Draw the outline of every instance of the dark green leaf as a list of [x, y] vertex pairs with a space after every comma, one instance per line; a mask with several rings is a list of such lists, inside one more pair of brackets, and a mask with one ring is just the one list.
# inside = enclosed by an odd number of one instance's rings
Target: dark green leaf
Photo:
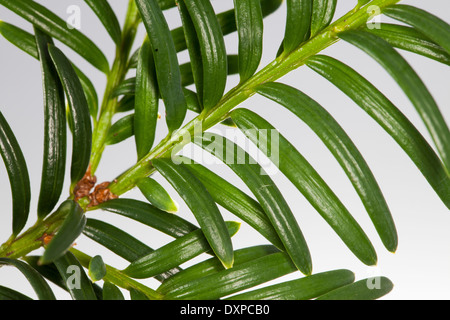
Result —
[[[273, 153], [277, 153], [277, 158], [274, 162], [281, 171], [297, 188], [321, 215], [339, 236], [348, 247], [360, 260], [366, 264], [371, 265], [375, 264], [377, 260], [376, 253], [370, 241], [365, 233], [342, 203], [313, 167], [308, 162], [275, 128], [262, 118], [250, 111], [245, 109], [237, 109], [231, 113], [232, 118], [243, 132], [252, 142], [258, 146], [261, 151], [269, 157], [273, 157]], [[392, 238], [388, 238], [390, 246], [397, 243], [391, 244]], [[389, 230], [388, 237], [393, 232]], [[316, 113], [319, 117], [321, 113]], [[282, 97], [288, 97], [287, 94]], [[381, 224], [384, 227], [386, 223]], [[324, 126], [329, 127], [326, 123]]]
[[363, 50], [383, 66], [399, 85], [411, 101], [425, 124], [434, 142], [448, 173], [450, 174], [450, 131], [434, 99], [420, 78], [403, 57], [384, 40], [370, 33], [362, 31], [352, 31], [340, 34], [339, 37]]
[[246, 80], [252, 76], [259, 66], [261, 60], [263, 48], [263, 19], [260, 0], [234, 0], [236, 23], [239, 36], [239, 71], [241, 82]]
[[118, 214], [133, 219], [162, 232], [176, 238], [183, 236], [193, 231], [198, 229], [196, 226], [180, 217], [160, 210], [148, 203], [136, 200], [122, 198], [108, 201], [101, 204], [93, 209], [100, 209]]
[[176, 1], [174, 0], [157, 0], [159, 7], [160, 5], [161, 10], [166, 10], [172, 8], [176, 6]]
[[[211, 247], [204, 234], [203, 230], [199, 229], [169, 243], [145, 256], [144, 256], [133, 262], [125, 269], [124, 268], [123, 273], [131, 277], [140, 279], [143, 278], [148, 278], [169, 270], [177, 266], [194, 258], [203, 253], [210, 251]], [[231, 237], [239, 230], [240, 224], [236, 222], [226, 222], [226, 226], [228, 234]]]
[[[387, 249], [391, 251], [395, 251], [398, 243], [397, 234], [393, 220], [383, 195], [371, 171], [360, 152], [346, 133], [331, 115], [321, 106], [315, 101], [300, 91], [292, 87], [278, 83], [269, 83], [258, 87], [257, 91], [262, 95], [267, 97], [281, 104], [300, 118], [314, 131], [327, 147], [342, 167], [361, 199], [379, 234]], [[325, 210], [329, 212], [326, 205], [321, 207], [321, 211]], [[302, 183], [297, 182], [296, 187], [303, 188]], [[316, 204], [322, 200], [317, 199]], [[372, 259], [372, 264], [377, 261]], [[343, 208], [341, 205], [341, 213]]]
[[412, 26], [442, 47], [450, 54], [450, 25], [441, 19], [425, 11], [415, 7], [407, 5], [394, 5], [384, 9], [383, 14]]
[[118, 287], [113, 284], [109, 282], [105, 282], [103, 286], [103, 300], [125, 300], [125, 299], [122, 293]]
[[316, 35], [325, 28], [331, 23], [335, 13], [337, 2], [337, 0], [314, 0], [313, 3], [313, 7], [311, 21], [311, 37]]
[[170, 132], [174, 131], [180, 127], [185, 117], [187, 108], [181, 84], [181, 77], [175, 48], [167, 23], [161, 10], [155, 0], [135, 0], [139, 10], [147, 32], [151, 45], [155, 62], [157, 78], [162, 98], [164, 102], [166, 110], [166, 121]]
[[155, 140], [156, 125], [158, 117], [158, 110], [159, 94], [153, 58], [152, 49], [147, 37], [140, 50], [140, 54], [138, 63], [136, 79], [135, 109], [134, 126], [134, 132], [138, 158], [138, 160], [142, 159], [150, 150]]
[[136, 183], [141, 192], [152, 205], [161, 210], [171, 213], [176, 213], [178, 210], [178, 206], [176, 202], [174, 202], [166, 190], [155, 180], [149, 177], [141, 179]]
[[101, 280], [105, 277], [107, 270], [102, 258], [100, 255], [97, 255], [92, 258], [89, 264], [88, 273], [89, 276], [93, 282], [95, 282]]
[[112, 95], [113, 97], [117, 97], [123, 95], [135, 95], [136, 91], [136, 77], [132, 77], [123, 81], [113, 90]]
[[0, 33], [3, 37], [14, 45], [30, 55], [36, 59], [39, 59], [39, 54], [37, 50], [36, 41], [34, 37], [29, 33], [11, 24], [7, 23], [3, 21], [0, 21]]
[[283, 44], [284, 51], [287, 53], [291, 52], [303, 42], [309, 38], [310, 34], [310, 29], [313, 6], [313, 0], [287, 0], [287, 17], [285, 33]]
[[14, 235], [18, 235], [25, 225], [28, 219], [31, 197], [30, 182], [26, 163], [22, 152], [12, 130], [0, 110], [0, 152], [4, 162], [8, 174], [11, 187], [12, 197], [12, 213], [13, 217], [12, 228]]
[[194, 138], [194, 142], [215, 156], [230, 167], [243, 181], [249, 188], [261, 205], [281, 240], [287, 252], [292, 259], [299, 270], [306, 274], [310, 274], [312, 269], [312, 263], [308, 248], [302, 233], [292, 212], [281, 193], [274, 183], [260, 165], [253, 159], [242, 149], [231, 141], [223, 137], [209, 133], [205, 133], [202, 137], [202, 141], [198, 141]]
[[55, 300], [55, 297], [51, 289], [47, 283], [39, 273], [30, 266], [24, 262], [18, 260], [14, 260], [6, 258], [0, 258], [0, 266], [4, 265], [8, 265], [16, 267], [27, 279], [33, 288], [37, 295], [39, 300]]
[[142, 301], [149, 300], [147, 296], [143, 293], [133, 288], [131, 288], [130, 291], [130, 299], [133, 300]]
[[170, 159], [163, 159], [159, 158], [152, 161], [153, 166], [167, 179], [186, 203], [191, 210], [199, 224], [208, 242], [216, 255], [222, 262], [226, 268], [231, 268], [233, 264], [233, 252], [231, 240], [222, 216], [214, 201], [202, 183], [193, 175], [191, 171], [182, 164], [177, 165]]
[[115, 227], [102, 221], [91, 219], [87, 219], [87, 222], [83, 234], [107, 248], [119, 256], [130, 262], [131, 262], [146, 254], [154, 250], [122, 230]]
[[345, 270], [335, 270], [316, 274], [296, 280], [289, 281], [233, 296], [227, 300], [309, 300], [320, 296], [340, 287], [353, 283], [355, 277], [352, 271]]
[[[154, 251], [154, 250], [127, 233], [115, 227], [104, 222], [93, 219], [88, 219], [86, 226], [83, 232], [86, 236], [97, 242], [110, 250], [119, 256], [130, 262], [137, 260], [137, 259]], [[162, 274], [155, 276], [156, 280], [163, 281], [180, 271], [180, 268], [177, 267]]]
[[92, 141], [92, 132], [91, 123], [89, 115], [89, 109], [83, 89], [73, 67], [70, 62], [58, 48], [50, 45], [49, 52], [57, 70], [65, 92], [73, 119], [74, 130], [73, 131], [73, 142], [71, 172], [71, 177], [72, 183], [76, 183], [83, 177], [87, 170], [89, 164]]
[[[188, 282], [214, 274], [224, 270], [222, 263], [215, 257], [194, 265], [180, 272], [163, 282], [157, 291], [164, 295], [178, 287]], [[234, 252], [235, 260], [234, 267], [238, 266], [242, 264], [280, 251], [271, 245], [261, 245], [252, 247], [240, 249]]]
[[113, 10], [109, 4], [107, 0], [85, 0], [85, 1], [98, 17], [113, 40], [118, 46], [121, 41], [121, 28], [117, 18]]
[[[199, 44], [203, 69], [201, 88], [197, 82], [198, 90], [205, 109], [209, 109], [216, 105], [222, 97], [225, 89], [227, 77], [227, 58], [225, 44], [221, 28], [211, 4], [209, 0], [193, 0], [184, 2], [196, 32]], [[191, 56], [191, 62], [193, 58], [192, 53], [196, 54], [197, 50], [190, 52]], [[194, 73], [194, 80], [197, 80]], [[197, 65], [193, 65], [195, 68]]]
[[38, 217], [41, 219], [48, 215], [54, 208], [60, 197], [64, 182], [66, 159], [66, 115], [64, 95], [64, 91], [57, 72], [55, 68], [48, 52], [48, 44], [53, 44], [52, 39], [35, 27], [36, 41], [41, 63], [41, 67], [43, 79], [44, 111], [44, 149], [43, 164], [40, 193], [38, 204]]
[[17, 14], [45, 32], [50, 36], [61, 41], [79, 54], [96, 68], [105, 73], [109, 73], [109, 65], [107, 59], [98, 47], [89, 39], [79, 31], [75, 29], [70, 29], [65, 21], [46, 8], [34, 1], [30, 0], [15, 1], [5, 0], [0, 0], [0, 4]]
[[82, 266], [75, 256], [71, 252], [67, 252], [65, 255], [54, 262], [59, 272], [67, 286], [71, 295], [74, 300], [97, 300], [97, 297], [95, 293], [91, 282], [84, 271]]
[[2, 286], [0, 286], [0, 299], [1, 301], [5, 301], [12, 300], [10, 301], [17, 300], [32, 300], [31, 298], [21, 293], [9, 288]]
[[443, 48], [421, 33], [414, 28], [400, 25], [382, 23], [379, 28], [368, 29], [368, 27], [365, 31], [372, 33], [383, 39], [393, 46], [403, 50], [406, 50], [435, 60], [445, 64], [450, 65], [450, 54], [446, 52]]
[[187, 105], [187, 108], [192, 111], [197, 113], [201, 113], [202, 109], [202, 108], [199, 101], [198, 96], [196, 93], [188, 89], [184, 88], [183, 89], [183, 93], [184, 93]]
[[353, 100], [376, 121], [384, 128], [387, 133], [393, 137], [413, 161], [439, 196], [447, 207], [450, 208], [450, 180], [440, 160], [426, 140], [407, 118], [375, 87], [358, 73], [346, 65], [330, 57], [324, 56], [316, 56], [311, 58], [307, 62], [308, 66], [330, 81], [346, 94]]
[[126, 112], [130, 111], [134, 109], [135, 102], [135, 98], [134, 95], [130, 96], [125, 96], [121, 99], [119, 101], [117, 105], [116, 111], [117, 113]]
[[165, 299], [199, 300], [217, 299], [255, 286], [277, 278], [293, 272], [297, 270], [290, 258], [287, 254], [281, 252], [271, 254], [242, 264], [238, 266], [198, 279], [196, 279], [182, 285], [176, 287], [165, 295]]
[[68, 251], [80, 234], [81, 234], [86, 223], [86, 218], [82, 209], [79, 204], [72, 200], [67, 200], [60, 205], [60, 206], [57, 210], [57, 214], [65, 217], [64, 221], [54, 237], [47, 247], [40, 261], [40, 264], [45, 264], [53, 262], [64, 255]]
[[341, 287], [323, 295], [316, 299], [319, 300], [374, 300], [382, 297], [390, 292], [393, 288], [393, 284], [388, 278], [382, 277], [375, 277], [358, 281], [354, 283]]
[[88, 77], [82, 72], [74, 65], [73, 66], [75, 70], [75, 71], [78, 76], [84, 91], [89, 108], [90, 113], [95, 122], [97, 118], [98, 108], [98, 98], [95, 87], [94, 86]]
[[22, 258], [41, 275], [46, 279], [50, 281], [58, 286], [63, 289], [67, 291], [67, 287], [64, 281], [58, 271], [55, 265], [52, 263], [44, 265], [39, 264], [39, 262], [40, 256], [31, 256], [29, 255]]
[[184, 1], [177, 1], [178, 8], [182, 21], [182, 25], [184, 32], [184, 38], [189, 52], [190, 62], [180, 66], [180, 68], [182, 75], [182, 85], [185, 86], [195, 83], [197, 93], [201, 107], [203, 107], [203, 93], [204, 81], [203, 83], [204, 72], [202, 60], [201, 45], [192, 19]]
[[110, 128], [105, 142], [107, 145], [111, 145], [119, 143], [133, 136], [134, 134], [134, 114], [130, 114], [120, 119], [113, 124]]
[[202, 183], [211, 195], [215, 202], [234, 214], [247, 223], [272, 243], [280, 249], [284, 249], [283, 245], [281, 241], [266, 215], [260, 204], [245, 193], [227, 181], [203, 166], [194, 162], [189, 159], [180, 159], [194, 174]]

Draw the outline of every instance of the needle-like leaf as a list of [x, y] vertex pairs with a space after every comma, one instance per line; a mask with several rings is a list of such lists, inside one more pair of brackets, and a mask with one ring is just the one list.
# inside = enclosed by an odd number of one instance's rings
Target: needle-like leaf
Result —
[[277, 278], [293, 272], [297, 270], [289, 256], [283, 252], [279, 252], [258, 258], [226, 270], [198, 279], [196, 279], [174, 288], [165, 295], [165, 299], [197, 300], [217, 299], [255, 286]]
[[15, 26], [4, 21], [0, 21], [0, 33], [4, 38], [17, 47], [28, 54], [36, 59], [39, 59], [39, 54], [37, 50], [36, 41], [34, 36], [27, 32]]
[[39, 264], [40, 256], [28, 255], [22, 259], [26, 262], [37, 271], [46, 279], [50, 281], [61, 288], [67, 291], [67, 285], [63, 280], [56, 267], [53, 263], [42, 265]]
[[435, 60], [445, 64], [450, 65], [450, 54], [446, 52], [443, 48], [434, 42], [432, 40], [415, 29], [411, 27], [399, 25], [383, 23], [379, 28], [374, 28], [372, 29], [366, 28], [365, 31], [372, 33], [385, 40], [394, 47], [416, 53]]
[[110, 127], [106, 140], [106, 145], [111, 145], [119, 143], [133, 136], [134, 134], [134, 114], [130, 114], [125, 116], [117, 121]]
[[450, 55], [450, 25], [441, 19], [421, 9], [407, 5], [394, 5], [384, 9], [382, 13], [392, 18], [410, 25], [431, 39], [446, 50]]
[[234, 0], [235, 13], [236, 17], [236, 22], [239, 38], [239, 71], [241, 82], [245, 81], [253, 75], [259, 66], [261, 60], [263, 49], [263, 18], [260, 0]]
[[[197, 0], [187, 1], [183, 0], [196, 32], [200, 49], [203, 71], [201, 86], [201, 98], [203, 103], [203, 107], [208, 110], [214, 106], [221, 98], [225, 89], [227, 77], [227, 58], [225, 44], [221, 28], [211, 4], [209, 0]], [[191, 55], [199, 50], [190, 50], [191, 59], [198, 59], [195, 57]], [[188, 45], [191, 42], [187, 41]]]
[[310, 34], [310, 29], [313, 6], [313, 0], [287, 0], [287, 18], [285, 31], [285, 35], [283, 43], [283, 48], [286, 53], [290, 52], [300, 45], [303, 42], [309, 38]]
[[416, 165], [441, 199], [448, 208], [450, 208], [450, 181], [443, 165], [439, 158], [426, 140], [407, 118], [397, 109], [389, 99], [384, 96], [381, 92], [362, 76], [348, 66], [330, 57], [319, 55], [311, 58], [307, 61], [307, 65], [335, 85], [352, 99], [359, 106], [384, 128], [387, 133], [392, 136], [408, 155]]
[[94, 12], [100, 20], [111, 37], [116, 44], [119, 45], [121, 41], [121, 28], [118, 20], [113, 10], [109, 4], [107, 0], [84, 0]]
[[195, 83], [196, 91], [202, 107], [203, 107], [203, 103], [204, 71], [202, 59], [201, 46], [194, 24], [184, 1], [177, 1], [178, 8], [182, 21], [182, 25], [184, 32], [184, 40], [187, 46], [190, 59], [190, 63], [180, 66], [182, 73], [182, 82], [183, 86], [187, 85], [185, 73], [187, 73], [190, 84]]
[[63, 256], [68, 251], [80, 234], [81, 234], [86, 223], [86, 218], [80, 205], [72, 200], [67, 200], [61, 204], [57, 211], [57, 214], [65, 217], [64, 221], [54, 237], [48, 245], [43, 255], [40, 260], [40, 264], [47, 264], [53, 262]]
[[84, 175], [88, 168], [90, 157], [92, 142], [92, 133], [91, 122], [89, 114], [89, 109], [86, 98], [79, 79], [71, 63], [62, 52], [56, 47], [49, 45], [48, 50], [61, 80], [70, 109], [73, 120], [73, 147], [72, 152], [71, 175], [72, 184], [78, 182]]
[[107, 301], [110, 300], [125, 300], [125, 299], [122, 293], [118, 287], [113, 284], [109, 282], [105, 282], [103, 286], [103, 300]]
[[119, 256], [130, 262], [134, 261], [140, 257], [153, 251], [154, 250], [122, 230], [103, 221], [92, 219], [90, 217], [87, 221], [83, 234], [107, 248]]
[[66, 114], [64, 96], [64, 91], [57, 72], [48, 52], [48, 44], [53, 44], [52, 39], [35, 27], [36, 41], [41, 63], [41, 67], [43, 80], [44, 106], [44, 156], [39, 199], [38, 204], [38, 217], [41, 219], [48, 215], [54, 208], [60, 197], [64, 182], [66, 159]]
[[193, 139], [195, 143], [212, 154], [231, 168], [242, 180], [247, 185], [258, 201], [268, 217], [281, 240], [287, 252], [298, 269], [305, 274], [311, 274], [312, 264], [310, 254], [305, 240], [296, 219], [281, 193], [272, 180], [258, 163], [248, 155], [245, 151], [230, 140], [218, 135], [211, 133], [204, 133], [201, 140]]
[[[270, 157], [272, 152], [278, 152], [279, 160], [274, 162], [281, 171], [298, 189], [316, 209], [339, 236], [348, 247], [359, 259], [366, 264], [371, 265], [375, 264], [377, 260], [375, 251], [370, 241], [367, 236], [336, 195], [304, 157], [297, 151], [293, 145], [265, 120], [251, 111], [244, 109], [237, 109], [230, 114], [236, 124], [251, 141], [258, 146], [263, 153]], [[277, 142], [274, 146], [274, 139], [270, 135], [275, 131]], [[388, 239], [390, 245], [396, 245], [396, 241], [392, 244], [393, 239], [389, 238]], [[388, 237], [392, 231], [389, 229]], [[384, 228], [386, 223], [381, 224]], [[385, 233], [384, 229], [379, 231]]]
[[7, 0], [0, 0], [0, 4], [17, 14], [45, 32], [50, 36], [61, 41], [79, 54], [96, 68], [105, 73], [109, 73], [109, 65], [105, 56], [102, 52], [92, 41], [79, 31], [76, 29], [70, 29], [68, 25], [65, 21], [43, 6], [34, 1], [30, 0], [13, 1]]
[[2, 286], [0, 286], [0, 300], [3, 301], [12, 301], [16, 300], [21, 301], [28, 300], [32, 300], [31, 298], [21, 293], [9, 288]]
[[239, 189], [218, 175], [201, 165], [193, 162], [192, 160], [185, 158], [180, 159], [194, 174], [202, 183], [211, 195], [215, 202], [223, 207], [247, 223], [272, 243], [283, 251], [283, 245], [275, 230], [260, 204], [255, 200]]
[[193, 231], [198, 229], [196, 226], [180, 217], [160, 210], [148, 203], [136, 200], [123, 198], [119, 199], [116, 199], [105, 202], [94, 208], [95, 209], [100, 209], [118, 214], [140, 222], [164, 233], [176, 238], [183, 236]]
[[[391, 251], [395, 251], [398, 243], [397, 234], [393, 220], [383, 195], [371, 171], [360, 152], [346, 133], [333, 117], [322, 107], [315, 101], [300, 91], [292, 87], [279, 83], [268, 83], [257, 88], [258, 93], [281, 104], [300, 118], [314, 131], [327, 147], [339, 163], [347, 175], [361, 199], [379, 234], [386, 248]], [[301, 183], [296, 186], [302, 188]], [[325, 207], [321, 208], [324, 209], [329, 212]]]
[[161, 210], [171, 213], [176, 213], [178, 210], [178, 204], [173, 200], [165, 189], [155, 180], [149, 177], [141, 179], [136, 183], [141, 192], [152, 205]]
[[317, 298], [317, 300], [375, 300], [385, 295], [390, 292], [393, 288], [393, 284], [388, 278], [384, 277], [375, 277], [361, 280], [356, 282], [336, 289]]
[[0, 152], [8, 174], [11, 187], [12, 199], [12, 214], [13, 218], [12, 226], [13, 234], [18, 235], [25, 225], [28, 219], [31, 197], [30, 182], [26, 163], [23, 154], [11, 128], [0, 110]]
[[167, 179], [186, 203], [194, 215], [211, 247], [216, 255], [222, 262], [226, 268], [231, 268], [233, 264], [233, 250], [231, 240], [222, 216], [214, 201], [202, 183], [193, 175], [191, 171], [182, 164], [174, 164], [171, 159], [163, 159], [159, 158], [152, 161], [153, 166]]
[[[175, 275], [163, 282], [157, 290], [159, 292], [163, 295], [186, 283], [198, 279], [223, 271], [224, 267], [218, 259], [214, 257], [194, 265], [186, 269], [181, 271]], [[259, 246], [250, 247], [237, 250], [234, 252], [235, 260], [234, 267], [239, 266], [240, 265], [267, 255], [269, 255], [280, 251], [271, 245], [261, 245]]]
[[158, 115], [159, 94], [154, 63], [153, 55], [151, 46], [147, 37], [141, 47], [136, 74], [135, 112], [134, 123], [134, 132], [138, 158], [138, 161], [145, 156], [150, 150], [154, 142]]
[[27, 279], [33, 288], [37, 295], [40, 300], [55, 300], [55, 296], [50, 287], [40, 274], [30, 266], [24, 262], [17, 260], [10, 259], [6, 258], [0, 258], [0, 266], [7, 265], [16, 267]]
[[[154, 250], [132, 236], [118, 228], [107, 223], [93, 219], [87, 219], [87, 223], [83, 232], [83, 234], [90, 238], [129, 262], [133, 262], [139, 258], [153, 252]], [[154, 277], [159, 281], [164, 281], [180, 271], [181, 268], [177, 267]]]
[[164, 100], [166, 111], [166, 121], [170, 132], [174, 131], [180, 127], [185, 117], [187, 108], [181, 84], [181, 76], [174, 43], [171, 39], [170, 31], [163, 14], [156, 0], [136, 0], [136, 4], [138, 8], [147, 31], [153, 53], [156, 69], [157, 79], [163, 101]]
[[325, 28], [331, 23], [335, 13], [337, 2], [337, 0], [313, 0], [313, 7], [311, 21], [311, 38], [317, 34]]
[[[201, 254], [211, 250], [211, 247], [202, 229], [191, 232], [190, 234], [189, 234], [173, 241], [149, 254], [140, 258], [129, 265], [123, 272], [125, 274], [131, 277], [140, 279], [143, 278], [148, 278], [169, 270]], [[227, 232], [230, 237], [234, 235], [239, 230], [240, 224], [236, 222], [227, 222], [226, 225]]]
[[296, 280], [289, 281], [259, 289], [236, 295], [227, 299], [229, 300], [309, 300], [327, 293], [343, 286], [353, 283], [355, 277], [352, 271], [346, 270], [336, 270], [316, 274]]
[[384, 40], [370, 33], [362, 31], [352, 31], [340, 34], [339, 37], [363, 50], [384, 67], [400, 86], [411, 101], [425, 124], [434, 142], [448, 173], [450, 174], [450, 131], [435, 101], [423, 82], [404, 58], [388, 43]]

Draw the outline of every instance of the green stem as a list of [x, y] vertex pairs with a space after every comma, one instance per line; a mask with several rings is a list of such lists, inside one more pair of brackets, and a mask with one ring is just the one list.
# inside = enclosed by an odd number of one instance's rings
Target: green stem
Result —
[[0, 247], [0, 257], [7, 257], [13, 259], [20, 258], [37, 249], [43, 246], [43, 235], [52, 235], [58, 230], [64, 220], [65, 216], [63, 216], [57, 211], [46, 219], [37, 221], [35, 225], [31, 227], [25, 232], [11, 242], [10, 240]]
[[179, 148], [189, 143], [190, 139], [182, 138], [187, 134], [193, 136], [196, 121], [202, 121], [202, 131], [206, 130], [212, 127], [226, 118], [228, 113], [235, 107], [250, 97], [255, 94], [255, 87], [264, 83], [274, 81], [305, 64], [307, 59], [319, 53], [334, 43], [338, 40], [337, 34], [345, 31], [357, 29], [361, 27], [367, 23], [368, 19], [372, 17], [372, 12], [367, 11], [367, 6], [379, 6], [380, 12], [386, 7], [392, 5], [401, 0], [373, 0], [372, 2], [362, 7], [354, 9], [345, 15], [313, 38], [306, 42], [290, 53], [281, 55], [276, 59], [248, 80], [229, 91], [214, 108], [211, 109], [208, 114], [202, 114], [189, 123], [182, 129], [174, 133], [170, 138], [165, 140], [160, 143], [145, 157], [134, 166], [128, 170], [115, 180], [110, 186], [110, 191], [117, 195], [120, 195], [133, 188], [138, 180], [153, 173], [154, 169], [151, 163], [152, 159], [159, 157], [169, 157], [175, 147]]
[[[135, 289], [143, 293], [151, 300], [162, 300], [162, 295], [150, 288], [140, 283], [125, 275], [118, 270], [106, 264], [106, 274], [103, 280], [107, 281], [127, 290]], [[72, 248], [70, 251], [74, 254], [83, 267], [89, 268], [89, 264], [92, 258], [88, 255], [76, 249]]]
[[111, 128], [112, 119], [116, 111], [117, 103], [117, 97], [112, 97], [112, 92], [124, 79], [126, 75], [128, 61], [131, 49], [134, 42], [140, 19], [134, 0], [130, 0], [122, 35], [122, 43], [117, 47], [116, 56], [111, 71], [107, 78], [107, 82], [98, 121], [93, 133], [93, 140], [91, 157], [90, 162], [90, 166], [91, 174], [94, 174], [98, 166], [105, 147], [105, 143], [110, 126]]

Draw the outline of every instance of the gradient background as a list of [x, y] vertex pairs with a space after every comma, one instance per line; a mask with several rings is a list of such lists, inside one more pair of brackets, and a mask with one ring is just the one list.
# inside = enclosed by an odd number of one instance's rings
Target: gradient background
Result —
[[[372, 169], [391, 209], [399, 233], [399, 247], [395, 254], [388, 253], [382, 245], [354, 189], [335, 159], [306, 125], [283, 108], [257, 95], [241, 105], [255, 111], [268, 120], [288, 138], [310, 162], [333, 189], [367, 233], [378, 253], [378, 267], [368, 267], [358, 261], [312, 207], [284, 176], [278, 174], [272, 177], [281, 189], [298, 220], [312, 253], [314, 273], [343, 268], [354, 271], [358, 279], [380, 275], [389, 277], [395, 284], [394, 290], [388, 295], [387, 299], [450, 299], [450, 214], [418, 170], [401, 149], [375, 122], [339, 90], [305, 66], [278, 80], [303, 91], [323, 105], [342, 126], [353, 140]], [[0, 108], [13, 129], [27, 160], [33, 192], [32, 204], [28, 226], [35, 222], [35, 213], [41, 176], [43, 133], [42, 88], [39, 63], [0, 37]], [[323, 52], [341, 60], [358, 70], [387, 95], [430, 141], [429, 136], [413, 106], [389, 75], [373, 60], [357, 49], [343, 42], [339, 42]], [[402, 52], [430, 89], [446, 119], [450, 124], [450, 69], [446, 66], [420, 56]], [[81, 0], [39, 0], [66, 20], [70, 16], [66, 11], [71, 4], [81, 7], [81, 30], [104, 50], [111, 62], [114, 50], [113, 43], [94, 14]], [[106, 148], [97, 176], [99, 181], [111, 180], [136, 161], [133, 138], [119, 145]], [[155, 249], [170, 241], [169, 237], [132, 221], [103, 212], [92, 212], [87, 216], [107, 221], [121, 227]], [[265, 20], [263, 67], [274, 58], [284, 33], [285, 3], [282, 8]], [[0, 164], [0, 241], [4, 242], [11, 234], [11, 198], [7, 174], [4, 166]], [[83, 236], [77, 240], [77, 247], [91, 255], [101, 254], [106, 262], [120, 269], [127, 266], [127, 262]], [[0, 284], [20, 290], [32, 297], [36, 296], [22, 275], [12, 268], [1, 268], [0, 273]], [[92, 79], [101, 98], [105, 83], [105, 77], [70, 50], [60, 45], [68, 56]], [[422, 1], [406, 0], [401, 3], [416, 5], [450, 22], [450, 3], [444, 0]], [[233, 239], [235, 249], [265, 243], [265, 239], [243, 224], [241, 230]], [[0, 19], [31, 31], [31, 27], [27, 22], [0, 6]], [[159, 175], [154, 176], [167, 188], [180, 205], [180, 216], [194, 222], [192, 214], [171, 187]], [[210, 168], [226, 176], [229, 181], [247, 191], [245, 185], [223, 165], [216, 165]], [[110, 0], [122, 23], [128, 1]], [[335, 16], [340, 16], [352, 8], [356, 1], [340, 1]], [[237, 34], [226, 36], [228, 53], [237, 53]], [[213, 4], [217, 12], [232, 8], [232, 0], [214, 0]], [[166, 12], [170, 27], [180, 26], [177, 9]], [[162, 138], [166, 133], [163, 119], [158, 128], [157, 138]], [[70, 298], [67, 293], [52, 285], [59, 298]], [[228, 89], [237, 84], [238, 76], [229, 77]], [[144, 198], [136, 191], [132, 191], [122, 197]], [[225, 220], [237, 219], [222, 208]], [[298, 278], [298, 272], [274, 281]], [[179, 55], [181, 64], [187, 60], [187, 51]], [[142, 25], [135, 45], [140, 44], [143, 34]], [[149, 286], [156, 287], [156, 280], [145, 280]], [[382, 17], [381, 22], [388, 22], [387, 17]], [[205, 258], [201, 255], [195, 262]], [[68, 151], [72, 147], [69, 140]]]

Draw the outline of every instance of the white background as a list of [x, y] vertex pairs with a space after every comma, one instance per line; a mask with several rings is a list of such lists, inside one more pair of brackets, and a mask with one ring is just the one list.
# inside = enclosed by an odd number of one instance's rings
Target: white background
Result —
[[[385, 298], [390, 299], [450, 299], [450, 214], [418, 170], [401, 149], [371, 118], [335, 87], [306, 67], [302, 67], [279, 80], [303, 91], [323, 105], [344, 128], [362, 153], [376, 177], [390, 207], [398, 229], [399, 245], [396, 254], [388, 253], [382, 245], [356, 193], [341, 168], [321, 142], [301, 121], [276, 104], [255, 96], [241, 105], [256, 111], [268, 120], [299, 149], [337, 194], [367, 233], [378, 253], [378, 267], [368, 267], [355, 258], [301, 194], [280, 174], [273, 177], [286, 198], [298, 220], [312, 253], [314, 273], [342, 268], [353, 270], [358, 279], [379, 275], [388, 276], [394, 283], [396, 288]], [[32, 205], [28, 227], [35, 223], [38, 192], [41, 179], [43, 122], [41, 80], [39, 63], [0, 37], [0, 108], [13, 129], [26, 157], [33, 191]], [[379, 65], [361, 51], [340, 41], [323, 52], [350, 65], [364, 75], [392, 100], [401, 111], [410, 119], [430, 142], [429, 136], [414, 108], [397, 85]], [[450, 68], [420, 56], [402, 52], [430, 89], [448, 123], [450, 119]], [[40, 0], [64, 19], [69, 16], [66, 11], [71, 4], [81, 7], [81, 30], [104, 50], [111, 62], [114, 51], [113, 43], [96, 17], [82, 0]], [[134, 141], [130, 139], [121, 145], [107, 148], [97, 174], [99, 181], [110, 181], [135, 162]], [[155, 249], [166, 243], [170, 238], [135, 222], [103, 212], [91, 212], [88, 216], [107, 221], [121, 227]], [[284, 3], [279, 10], [265, 20], [264, 51], [262, 67], [273, 59], [284, 34], [284, 17], [286, 8]], [[11, 233], [11, 199], [8, 178], [4, 166], [0, 164], [0, 242], [4, 242]], [[91, 255], [101, 254], [106, 262], [120, 269], [128, 263], [83, 236], [77, 242], [77, 248]], [[20, 290], [31, 297], [36, 297], [31, 288], [20, 274], [12, 268], [1, 268], [0, 273], [0, 284]], [[408, 0], [401, 3], [416, 5], [450, 22], [450, 3], [445, 0], [420, 1]], [[91, 77], [101, 98], [105, 82], [104, 76], [64, 46], [60, 45], [71, 59]], [[263, 238], [243, 224], [241, 230], [233, 239], [235, 249], [267, 242]], [[0, 6], [0, 19], [31, 31], [31, 27], [28, 23]], [[179, 197], [159, 175], [155, 176], [167, 188], [180, 205], [180, 216], [194, 222], [192, 215]], [[249, 190], [224, 165], [210, 168], [226, 176], [228, 180], [245, 190]], [[110, 0], [122, 23], [128, 1]], [[350, 10], [356, 1], [340, 0], [336, 17]], [[215, 0], [213, 3], [217, 12], [232, 8], [232, 0]], [[237, 35], [226, 36], [228, 53], [237, 53]], [[180, 26], [179, 18], [176, 9], [166, 12], [171, 27]], [[158, 137], [162, 138], [166, 132], [163, 119], [158, 127]], [[60, 298], [69, 298], [68, 294], [52, 285]], [[133, 191], [123, 196], [143, 199], [139, 192]], [[228, 89], [237, 84], [238, 76], [229, 78]], [[234, 216], [222, 209], [226, 220], [237, 220]], [[188, 56], [185, 52], [180, 55], [180, 63], [186, 62]], [[302, 275], [295, 273], [281, 279], [292, 279]], [[157, 282], [148, 279], [147, 284], [156, 288]], [[141, 27], [136, 45], [141, 42], [143, 31]], [[389, 22], [383, 16], [380, 21]], [[71, 147], [69, 140], [69, 159]]]

